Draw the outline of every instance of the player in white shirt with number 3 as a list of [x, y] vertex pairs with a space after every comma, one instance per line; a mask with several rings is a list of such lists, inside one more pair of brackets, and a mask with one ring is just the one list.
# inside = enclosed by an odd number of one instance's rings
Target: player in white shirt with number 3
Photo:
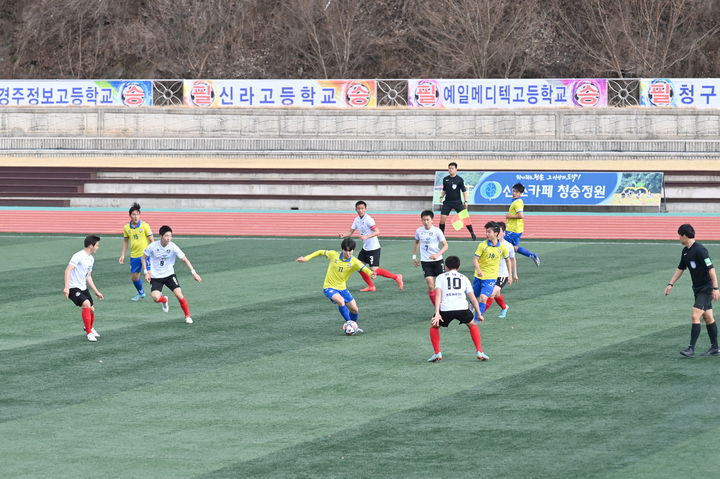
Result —
[[84, 240], [84, 248], [73, 255], [64, 273], [64, 296], [81, 308], [81, 314], [88, 340], [94, 342], [101, 336], [94, 328], [95, 310], [92, 297], [88, 290], [88, 284], [100, 300], [104, 299], [103, 294], [96, 288], [91, 274], [94, 264], [94, 255], [100, 247], [100, 237], [93, 235], [88, 235]]
[[476, 358], [483, 361], [491, 359], [482, 350], [481, 335], [477, 324], [473, 322], [473, 313], [468, 307], [468, 299], [477, 313], [478, 320], [483, 321], [484, 319], [480, 312], [480, 307], [473, 291], [472, 285], [466, 276], [458, 272], [460, 265], [460, 259], [456, 256], [450, 256], [445, 260], [446, 272], [439, 275], [435, 281], [435, 314], [431, 320], [429, 331], [434, 353], [427, 362], [437, 362], [443, 358], [440, 346], [440, 327], [447, 327], [455, 318], [461, 323], [467, 325], [476, 350]]

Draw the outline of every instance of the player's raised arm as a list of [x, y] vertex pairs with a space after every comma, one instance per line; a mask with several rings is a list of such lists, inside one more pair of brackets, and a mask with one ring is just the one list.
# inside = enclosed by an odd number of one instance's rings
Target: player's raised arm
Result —
[[182, 258], [182, 261], [185, 262], [193, 277], [197, 282], [202, 282], [202, 278], [199, 276], [190, 262], [187, 258], [187, 256], [186, 256]]
[[301, 256], [296, 259], [297, 262], [303, 263], [308, 261], [316, 257], [321, 256], [325, 256], [326, 254], [326, 250], [317, 250], [305, 256]]
[[342, 238], [346, 237], [350, 237], [355, 233], [356, 229], [352, 228], [350, 228], [347, 233], [338, 233], [338, 237]]

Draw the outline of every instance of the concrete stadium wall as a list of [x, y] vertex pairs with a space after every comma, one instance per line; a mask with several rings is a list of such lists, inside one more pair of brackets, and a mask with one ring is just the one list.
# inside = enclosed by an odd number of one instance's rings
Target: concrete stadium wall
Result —
[[613, 108], [593, 110], [559, 109], [477, 111], [384, 109], [368, 110], [312, 110], [276, 109], [272, 110], [222, 109], [205, 110], [182, 108], [106, 109], [78, 108], [0, 108], [0, 137], [100, 137], [141, 138], [145, 137], [206, 138], [309, 138], [448, 139], [452, 138], [570, 140], [576, 139], [649, 140], [696, 139], [717, 140], [720, 136], [720, 110]]

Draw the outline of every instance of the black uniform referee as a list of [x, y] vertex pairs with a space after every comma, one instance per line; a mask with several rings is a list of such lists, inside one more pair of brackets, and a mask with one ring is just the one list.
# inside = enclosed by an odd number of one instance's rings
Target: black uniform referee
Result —
[[[456, 162], [450, 162], [448, 166], [449, 175], [443, 178], [443, 189], [440, 198], [442, 205], [439, 227], [444, 234], [446, 219], [453, 209], [458, 213], [467, 208], [468, 198], [468, 192], [463, 179], [457, 173], [458, 166]], [[472, 225], [465, 225], [470, 233], [472, 240], [476, 240]]]
[[677, 281], [686, 269], [690, 270], [695, 301], [691, 311], [691, 337], [689, 347], [679, 353], [686, 357], [693, 357], [695, 352], [695, 346], [701, 330], [700, 317], [704, 318], [711, 345], [710, 349], [704, 354], [709, 355], [719, 355], [717, 336], [717, 327], [713, 316], [712, 301], [720, 299], [717, 275], [707, 249], [700, 243], [695, 241], [695, 230], [690, 224], [682, 224], [678, 230], [679, 240], [684, 246], [678, 267], [665, 289], [665, 295], [669, 294]]

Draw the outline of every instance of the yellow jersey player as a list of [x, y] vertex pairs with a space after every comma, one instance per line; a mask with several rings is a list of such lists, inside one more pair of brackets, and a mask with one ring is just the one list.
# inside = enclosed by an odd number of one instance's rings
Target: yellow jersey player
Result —
[[341, 252], [333, 250], [318, 250], [308, 255], [296, 258], [297, 262], [303, 263], [319, 256], [325, 256], [329, 262], [323, 286], [323, 292], [328, 299], [337, 305], [340, 313], [345, 322], [344, 329], [350, 335], [364, 331], [357, 326], [359, 310], [355, 300], [347, 287], [347, 280], [356, 271], [364, 272], [373, 278], [377, 275], [371, 269], [353, 256], [356, 243], [352, 238], [345, 238], [341, 244]]
[[[473, 290], [475, 295], [478, 299], [481, 314], [485, 312], [487, 299], [492, 295], [499, 274], [500, 262], [504, 260], [508, 269], [511, 270], [512, 266], [508, 247], [499, 239], [500, 227], [496, 222], [492, 221], [485, 224], [486, 234], [486, 240], [481, 242], [477, 248], [473, 260], [475, 273], [473, 283]], [[508, 276], [508, 280], [507, 284], [512, 284], [513, 280], [512, 276]]]
[[148, 223], [144, 222], [140, 219], [140, 204], [134, 203], [129, 210], [130, 222], [124, 225], [123, 232], [123, 242], [121, 254], [119, 258], [119, 263], [124, 265], [124, 258], [129, 245], [130, 249], [130, 268], [131, 280], [138, 293], [130, 300], [138, 301], [144, 298], [145, 294], [142, 281], [140, 276], [143, 269], [142, 260], [143, 254], [148, 245], [154, 241], [152, 232]]
[[525, 190], [523, 183], [516, 183], [512, 189], [512, 196], [513, 200], [506, 215], [507, 225], [507, 229], [505, 235], [505, 240], [512, 244], [516, 252], [530, 258], [538, 267], [540, 263], [540, 259], [538, 255], [518, 245], [524, 230], [524, 203], [521, 197]]

